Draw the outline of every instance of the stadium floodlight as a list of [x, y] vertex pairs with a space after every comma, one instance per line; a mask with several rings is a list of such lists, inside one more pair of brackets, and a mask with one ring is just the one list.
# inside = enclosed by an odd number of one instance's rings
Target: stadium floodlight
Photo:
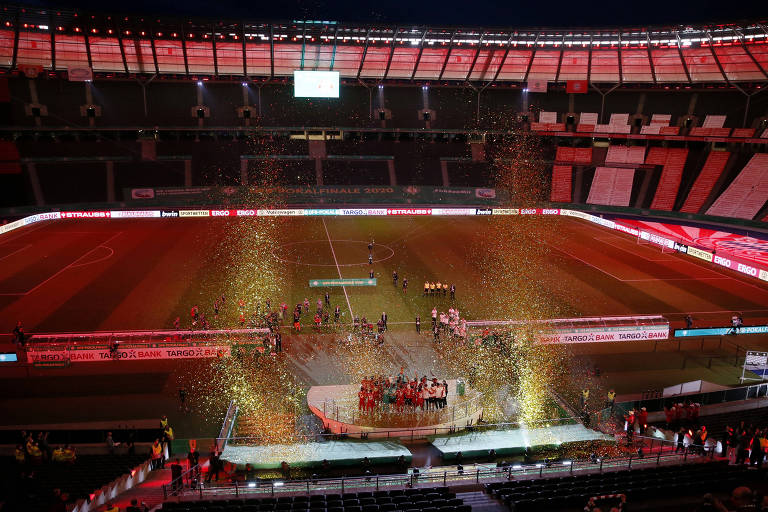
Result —
[[201, 87], [203, 86], [203, 82], [199, 80], [198, 82], [197, 80], [197, 84], [200, 88]]
[[248, 85], [248, 83], [247, 82], [243, 82], [240, 84], [244, 87], [247, 87]]
[[528, 88], [524, 88], [522, 92], [526, 93], [528, 92]]
[[384, 88], [383, 84], [379, 84], [378, 87], [378, 89], [382, 89]]

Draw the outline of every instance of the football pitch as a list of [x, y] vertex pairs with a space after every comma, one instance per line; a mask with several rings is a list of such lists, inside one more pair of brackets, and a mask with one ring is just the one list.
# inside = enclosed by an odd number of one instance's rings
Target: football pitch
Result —
[[[436, 358], [429, 330], [431, 309], [457, 308], [468, 320], [515, 319], [530, 292], [547, 304], [540, 310], [554, 317], [662, 314], [680, 328], [684, 315], [691, 312], [697, 325], [726, 325], [733, 311], [741, 311], [747, 324], [765, 323], [768, 316], [768, 286], [759, 281], [679, 254], [666, 254], [653, 245], [638, 245], [634, 238], [574, 218], [542, 218], [529, 225], [534, 229], [519, 245], [502, 244], [496, 239], [503, 229], [518, 230], [525, 219], [510, 217], [492, 219], [485, 217], [367, 217], [281, 218], [277, 221], [252, 218], [66, 220], [32, 225], [0, 237], [0, 323], [8, 328], [22, 319], [27, 332], [170, 329], [178, 316], [182, 328], [190, 328], [190, 309], [194, 304], [209, 318], [212, 328], [239, 327], [240, 299], [246, 316], [270, 300], [273, 308], [285, 301], [289, 315], [294, 305], [309, 299], [310, 315], [303, 315], [301, 335], [286, 334], [284, 345], [293, 370], [307, 385], [348, 384], [350, 378], [329, 354], [339, 337], [332, 333], [317, 332], [309, 326], [318, 301], [328, 291], [332, 309], [339, 306], [346, 324], [353, 314], [374, 321], [386, 310], [390, 332], [386, 349], [393, 366], [426, 370]], [[174, 361], [146, 361], [101, 367], [77, 366], [56, 373], [68, 384], [56, 384], [61, 396], [57, 408], [29, 406], [50, 395], [50, 374], [34, 369], [36, 388], [26, 383], [27, 395], [5, 399], [0, 408], [13, 425], [42, 421], [77, 421], [77, 411], [105, 391], [122, 395], [122, 411], [98, 413], [93, 419], [110, 419], [126, 413], [135, 418], [153, 417], [174, 409], [176, 388], [186, 373], [205, 371], [203, 364], [180, 365]], [[648, 341], [571, 345], [577, 381], [596, 364], [604, 372], [594, 387], [628, 393], [699, 379], [730, 385], [737, 384], [741, 366], [734, 363], [733, 344], [691, 339], [682, 343]], [[310, 287], [310, 280], [367, 278], [373, 269], [377, 286]], [[456, 285], [456, 296], [422, 296], [423, 283], [439, 281]], [[746, 348], [766, 350], [766, 340], [760, 336], [746, 336], [732, 341]], [[413, 319], [420, 314], [423, 334], [416, 336]], [[214, 316], [214, 302], [227, 295], [218, 317]], [[373, 264], [368, 264], [368, 244], [373, 241]], [[392, 271], [398, 271], [398, 286], [392, 283]], [[406, 293], [401, 286], [405, 277], [410, 282]], [[192, 422], [184, 430], [196, 431]], [[176, 421], [189, 421], [180, 414]]]
[[[0, 238], [0, 320], [6, 326], [22, 319], [28, 332], [44, 332], [172, 328], [177, 317], [183, 329], [191, 326], [190, 308], [196, 304], [213, 328], [235, 327], [256, 312], [263, 312], [269, 299], [272, 310], [285, 301], [289, 317], [294, 306], [308, 299], [310, 314], [302, 317], [303, 326], [309, 326], [318, 301], [328, 292], [331, 310], [339, 305], [343, 324], [360, 315], [374, 322], [386, 311], [390, 329], [413, 329], [418, 314], [424, 327], [429, 323], [432, 307], [442, 312], [453, 306], [468, 320], [516, 319], [520, 294], [535, 288], [549, 316], [561, 317], [663, 314], [678, 324], [689, 311], [699, 325], [726, 324], [733, 310], [742, 312], [747, 323], [755, 323], [768, 316], [768, 286], [756, 280], [677, 254], [664, 254], [656, 246], [636, 244], [636, 239], [570, 218], [539, 219], [535, 233], [519, 245], [499, 245], [493, 236], [500, 229], [514, 229], [520, 218], [452, 217], [344, 217], [257, 219], [74, 220], [31, 226]], [[376, 286], [310, 287], [311, 280], [368, 278], [373, 270]], [[423, 295], [424, 281], [455, 284], [456, 294]], [[216, 317], [213, 304], [224, 294], [225, 301]], [[398, 271], [398, 284], [393, 284], [392, 271]], [[373, 243], [371, 264], [368, 246]]]

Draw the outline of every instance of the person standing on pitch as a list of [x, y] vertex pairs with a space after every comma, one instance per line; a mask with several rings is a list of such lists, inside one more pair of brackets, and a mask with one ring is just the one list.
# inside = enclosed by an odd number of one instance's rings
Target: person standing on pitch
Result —
[[397, 286], [398, 276], [398, 274], [396, 270], [392, 272], [393, 285], [396, 286]]
[[456, 288], [454, 284], [451, 284], [450, 289], [450, 296], [451, 300], [454, 300], [455, 298], [455, 294]]
[[368, 261], [369, 265], [372, 265], [373, 262], [373, 258], [372, 254], [369, 254]]
[[326, 290], [325, 294], [324, 299], [325, 297], [325, 303], [326, 305], [330, 305], [330, 301], [329, 294]]
[[408, 282], [407, 278], [404, 278], [402, 282], [403, 292], [404, 294], [407, 293]]
[[381, 319], [384, 330], [387, 330], [387, 316], [386, 312], [382, 312]]
[[417, 334], [420, 334], [420, 315], [417, 315], [415, 321], [416, 330]]

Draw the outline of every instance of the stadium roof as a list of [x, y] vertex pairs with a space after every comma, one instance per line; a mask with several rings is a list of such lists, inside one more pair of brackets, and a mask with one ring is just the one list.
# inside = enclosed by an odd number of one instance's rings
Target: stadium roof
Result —
[[90, 14], [68, 9], [46, 9], [4, 6], [0, 12], [0, 67], [12, 69], [35, 64], [54, 71], [86, 66], [99, 73], [261, 78], [289, 77], [295, 69], [336, 70], [347, 79], [485, 82], [521, 82], [533, 79], [557, 82], [579, 79], [597, 83], [701, 83], [760, 82], [768, 80], [768, 25], [761, 22], [712, 25], [610, 29], [512, 29], [340, 23], [329, 20], [303, 20], [276, 22], [255, 22]]
[[100, 0], [10, 0], [36, 7], [74, 8], [93, 13], [108, 11], [112, 14], [131, 13], [153, 16], [201, 17], [209, 19], [279, 20], [312, 19], [354, 21], [374, 21], [381, 24], [404, 25], [508, 27], [583, 27], [660, 26], [691, 23], [730, 22], [767, 15], [766, 10], [757, 10], [758, 2], [739, 2], [684, 0], [647, 0], [630, 4], [613, 0], [593, 0], [585, 3], [572, 0], [548, 0], [544, 2], [500, 2], [496, 0], [443, 0], [437, 4], [433, 2], [414, 2], [410, 0], [390, 0], [375, 2], [361, 2], [354, 0], [281, 0], [277, 2], [243, 2], [239, 0], [219, 0], [212, 2], [201, 0], [135, 0], [114, 5]]

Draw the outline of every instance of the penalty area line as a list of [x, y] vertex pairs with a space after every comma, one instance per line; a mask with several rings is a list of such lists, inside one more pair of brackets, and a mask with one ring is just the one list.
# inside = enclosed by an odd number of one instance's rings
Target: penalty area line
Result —
[[[332, 254], [338, 274], [340, 279], [343, 279], [332, 242], [326, 223], [323, 217], [321, 217], [322, 223], [326, 233]], [[354, 318], [354, 317], [348, 295], [345, 286], [342, 286], [350, 315], [350, 323]]]

